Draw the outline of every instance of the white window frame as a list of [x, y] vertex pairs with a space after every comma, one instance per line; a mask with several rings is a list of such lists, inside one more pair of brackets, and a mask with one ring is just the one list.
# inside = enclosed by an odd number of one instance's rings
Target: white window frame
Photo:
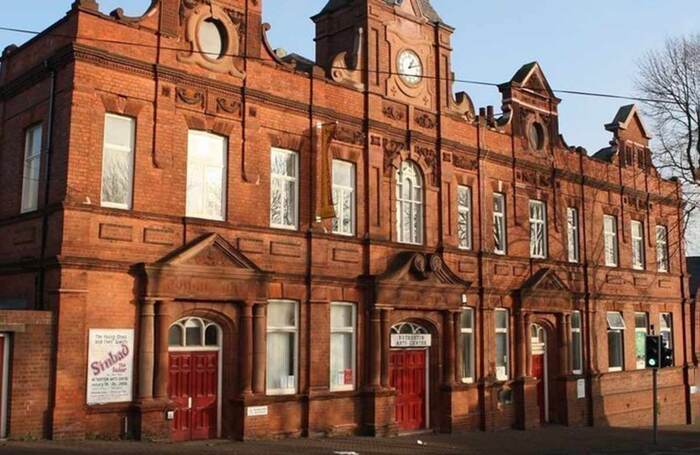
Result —
[[[22, 181], [21, 208], [21, 213], [26, 213], [38, 210], [39, 198], [40, 182], [42, 170], [43, 144], [43, 124], [36, 124], [25, 129], [24, 155]], [[31, 168], [36, 170], [36, 175], [28, 175]], [[31, 200], [27, 200], [33, 192], [35, 197]], [[33, 163], [37, 167], [31, 167]], [[38, 145], [36, 140], [38, 136]]]
[[529, 205], [530, 240], [530, 257], [536, 259], [547, 259], [547, 238], [548, 234], [547, 229], [547, 206], [545, 202], [540, 200], [530, 200]]
[[[642, 360], [639, 359], [639, 355], [637, 343], [637, 338], [638, 334], [643, 333], [645, 337], [649, 334], [649, 315], [645, 312], [635, 312], [635, 361], [636, 369], [640, 370], [646, 368], [646, 351], [644, 347], [641, 353], [643, 356]], [[638, 324], [638, 318], [643, 317], [645, 323], [643, 327]]]
[[[396, 172], [396, 210], [397, 232], [397, 239], [399, 243], [414, 245], [423, 245], [425, 236], [424, 215], [424, 180], [419, 167], [412, 161], [406, 160], [401, 163], [400, 167]], [[407, 205], [410, 207], [410, 211], [412, 215], [417, 212], [418, 227], [414, 226], [412, 219], [405, 220], [403, 207]], [[419, 191], [411, 191], [410, 197], [407, 199], [403, 197], [403, 186], [410, 183], [414, 189]], [[404, 175], [410, 168], [416, 176], [416, 182], [412, 182]], [[404, 238], [404, 223], [410, 223], [409, 238]], [[421, 195], [416, 198], [416, 194]]]
[[610, 215], [604, 215], [603, 223], [604, 225], [604, 247], [605, 265], [608, 267], [619, 267], [619, 256], [617, 228], [617, 217]]
[[[507, 230], [507, 211], [505, 194], [499, 192], [493, 194], [493, 215], [494, 253], [500, 255], [507, 255], [507, 241], [508, 237]], [[501, 200], [501, 211], [497, 211], [497, 201]], [[503, 238], [499, 240], [499, 229]]]
[[[350, 172], [351, 186], [347, 186], [336, 183], [335, 177], [333, 179], [333, 191], [334, 205], [336, 217], [333, 221], [333, 233], [338, 235], [351, 236], [355, 236], [356, 226], [356, 167], [354, 163], [347, 161], [334, 159], [332, 163], [332, 172], [334, 177], [336, 166], [349, 168]], [[349, 212], [348, 214], [344, 208], [342, 202], [348, 194], [351, 200]], [[350, 231], [345, 230], [343, 220], [349, 216], [349, 221]], [[338, 200], [335, 199], [338, 194]]]
[[[272, 300], [268, 302], [267, 309], [268, 313], [266, 333], [285, 333], [294, 335], [294, 363], [294, 381], [295, 383], [293, 388], [269, 388], [266, 380], [266, 394], [270, 396], [281, 395], [293, 395], [297, 393], [299, 382], [299, 315], [299, 302], [291, 300]], [[276, 303], [289, 304], [294, 304], [295, 325], [291, 326], [275, 327], [270, 325], [269, 311]], [[266, 359], [266, 377], [269, 373], [269, 365]], [[266, 349], [270, 349], [268, 340]]]
[[[472, 215], [472, 192], [471, 187], [462, 185], [457, 186], [457, 206], [458, 212], [457, 225], [458, 245], [459, 249], [470, 250], [473, 248]], [[460, 235], [460, 231], [465, 231], [465, 237], [463, 240]], [[466, 193], [465, 197], [461, 196]]]
[[645, 270], [645, 253], [644, 230], [644, 224], [640, 221], [632, 220], [630, 224], [631, 233], [632, 255], [632, 268], [635, 270]]
[[579, 217], [578, 208], [572, 207], [567, 207], [567, 233], [568, 261], [571, 263], [580, 263], [580, 250], [579, 227]]
[[658, 272], [667, 273], [669, 272], [670, 264], [668, 246], [668, 230], [666, 226], [660, 225], [656, 225], [656, 244], [657, 266]]
[[[667, 339], [670, 345], [666, 347], [672, 350], [674, 349], [673, 324], [673, 313], [664, 312], [659, 314], [659, 333], [662, 337], [662, 342], [666, 345]], [[665, 322], [665, 317], [668, 317], [668, 323]], [[667, 334], [668, 339], [664, 337], [664, 334]], [[674, 364], [675, 362], [675, 355], [674, 357]]]
[[[131, 210], [133, 202], [134, 172], [136, 122], [136, 118], [108, 113], [105, 115], [103, 141], [102, 171], [101, 190], [101, 206], [103, 207], [126, 210]], [[108, 154], [126, 154], [129, 166], [128, 173], [129, 182], [128, 187], [127, 202], [124, 204], [105, 200], [104, 187], [105, 189], [105, 173], [108, 162], [107, 158]], [[129, 146], [125, 147], [120, 145], [112, 144], [107, 144], [107, 131], [110, 119], [123, 120], [127, 120], [130, 125], [130, 135]]]
[[[509, 327], [510, 329], [509, 313], [508, 309], [498, 308], [494, 310], [494, 323], [496, 336], [503, 333], [505, 336], [505, 343], [506, 349], [504, 362], [505, 364], [505, 372], [499, 371], [498, 362], [496, 358], [496, 378], [500, 381], [507, 381], [510, 377], [510, 340]], [[498, 327], [498, 317], [496, 316], [499, 312], [505, 314], [505, 327]]]
[[[332, 365], [332, 358], [333, 352], [331, 347], [330, 352], [329, 372], [330, 378], [330, 391], [350, 391], [355, 390], [357, 382], [357, 304], [346, 302], [332, 302], [330, 306], [331, 316], [330, 321], [331, 341], [332, 343], [332, 335], [335, 333], [351, 334], [352, 338], [351, 348], [352, 384], [346, 385], [333, 385], [333, 371], [330, 370], [330, 365]], [[351, 326], [347, 327], [334, 327], [332, 323], [332, 315], [333, 307], [350, 307], [352, 311], [352, 315]]]
[[[571, 341], [572, 369], [572, 373], [579, 375], [583, 373], [583, 352], [582, 313], [579, 311], [574, 311], [571, 316], [571, 335], [572, 343]], [[573, 341], [574, 337], [577, 337], [579, 341], [579, 353], [574, 352], [574, 345]], [[581, 368], [575, 368], [575, 360], [577, 360]], [[578, 321], [578, 324], [573, 323], [577, 317]]]
[[[461, 342], [463, 354], [462, 363], [462, 370], [460, 373], [462, 377], [462, 383], [470, 384], [474, 382], [475, 374], [475, 351], [476, 353], [475, 344], [475, 332], [474, 328], [475, 324], [475, 313], [474, 308], [469, 307], [465, 307], [461, 310], [463, 314], [469, 313], [471, 316], [471, 327], [465, 327], [462, 322], [462, 314], [460, 318], [460, 334], [462, 338]], [[471, 348], [468, 353], [465, 351], [466, 345], [464, 337], [468, 337], [472, 340], [470, 344]], [[467, 372], [467, 366], [464, 357], [469, 354], [471, 361], [471, 368]]]
[[[271, 162], [270, 167], [271, 171], [270, 196], [270, 226], [273, 228], [289, 230], [297, 230], [299, 223], [299, 154], [295, 151], [272, 147], [270, 156]], [[284, 183], [289, 182], [293, 182], [293, 205], [294, 221], [290, 224], [273, 223], [273, 212], [272, 203], [274, 195], [273, 190], [273, 181], [279, 181]], [[285, 154], [294, 158], [294, 165], [295, 175], [293, 176], [278, 174], [274, 173], [273, 168], [274, 154]], [[285, 211], [284, 200], [280, 210]], [[282, 215], [281, 219], [285, 218]]]
[[[225, 220], [227, 209], [227, 196], [228, 188], [227, 184], [228, 140], [225, 136], [218, 135], [199, 130], [188, 130], [188, 142], [186, 204], [186, 217], [210, 220], [221, 221]], [[220, 169], [221, 175], [221, 193], [220, 197], [221, 209], [220, 213], [208, 212], [206, 207], [207, 193], [205, 186], [207, 181], [207, 170], [213, 168]], [[207, 148], [207, 153], [222, 152], [221, 165], [215, 165], [213, 160], [209, 157], [205, 160], [201, 162], [196, 162], [192, 160], [191, 142], [194, 137], [204, 138], [208, 141], [210, 147], [214, 140], [222, 141], [222, 149], [212, 152], [211, 148]], [[189, 203], [191, 178], [194, 178], [195, 173], [200, 174], [202, 185], [202, 190], [199, 196], [199, 202], [201, 207], [201, 211], [196, 211]]]
[[[608, 312], [606, 315], [608, 330], [607, 329], [608, 337], [608, 343], [610, 343], [610, 339], [609, 335], [611, 332], [619, 335], [622, 365], [618, 366], [611, 366], [611, 360], [610, 355], [608, 361], [608, 372], [619, 372], [624, 370], [625, 348], [624, 332], [626, 327], [623, 314], [620, 312]], [[619, 320], [610, 319], [615, 318], [619, 316]], [[608, 353], [610, 352], [610, 348], [608, 345]]]

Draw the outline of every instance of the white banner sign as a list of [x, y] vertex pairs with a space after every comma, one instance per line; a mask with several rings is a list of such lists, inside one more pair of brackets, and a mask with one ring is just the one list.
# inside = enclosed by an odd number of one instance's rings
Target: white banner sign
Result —
[[577, 397], [578, 399], [582, 399], [586, 397], [586, 383], [585, 379], [578, 379], [577, 382]]
[[248, 407], [247, 410], [247, 416], [250, 417], [263, 416], [267, 416], [268, 414], [268, 406], [255, 406], [253, 407]]
[[428, 347], [432, 346], [431, 345], [431, 334], [391, 334], [391, 347], [398, 348]]
[[132, 401], [132, 393], [134, 329], [90, 329], [89, 334], [89, 348], [87, 382], [87, 405], [127, 402]]

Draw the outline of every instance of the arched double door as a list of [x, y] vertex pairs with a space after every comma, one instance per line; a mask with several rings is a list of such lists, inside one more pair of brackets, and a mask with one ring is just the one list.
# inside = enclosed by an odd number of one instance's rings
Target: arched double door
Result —
[[205, 319], [193, 317], [179, 320], [171, 326], [168, 333], [169, 355], [169, 367], [168, 390], [169, 397], [175, 408], [172, 424], [172, 440], [179, 441], [200, 440], [217, 438], [220, 434], [221, 410], [220, 402], [221, 392], [221, 357], [222, 333], [218, 325]]

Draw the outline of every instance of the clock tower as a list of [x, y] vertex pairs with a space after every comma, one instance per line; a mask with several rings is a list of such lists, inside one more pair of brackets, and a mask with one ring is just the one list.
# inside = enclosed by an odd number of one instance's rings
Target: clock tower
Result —
[[321, 12], [312, 18], [316, 24], [316, 62], [325, 69], [329, 77], [339, 83], [428, 111], [461, 110], [452, 97], [451, 40], [453, 29], [444, 23], [428, 0], [330, 0]]

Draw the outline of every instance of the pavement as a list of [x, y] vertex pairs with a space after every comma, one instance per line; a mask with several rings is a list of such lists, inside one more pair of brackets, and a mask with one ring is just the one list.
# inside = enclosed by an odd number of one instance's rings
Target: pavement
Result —
[[477, 432], [454, 434], [418, 434], [393, 438], [379, 438], [357, 437], [314, 439], [292, 439], [268, 441], [239, 442], [223, 440], [170, 444], [123, 441], [91, 441], [69, 442], [35, 441], [4, 441], [0, 443], [0, 454], [98, 454], [102, 455], [123, 454], [187, 454], [206, 455], [210, 454], [271, 455], [311, 454], [316, 455], [369, 455], [408, 454], [412, 455], [489, 454], [507, 455], [514, 454], [536, 454], [540, 455], [589, 454], [700, 454], [700, 424], [690, 426], [662, 427], [659, 433], [659, 445], [653, 445], [651, 429], [644, 428], [631, 429], [609, 428], [573, 428], [554, 426], [528, 431]]

